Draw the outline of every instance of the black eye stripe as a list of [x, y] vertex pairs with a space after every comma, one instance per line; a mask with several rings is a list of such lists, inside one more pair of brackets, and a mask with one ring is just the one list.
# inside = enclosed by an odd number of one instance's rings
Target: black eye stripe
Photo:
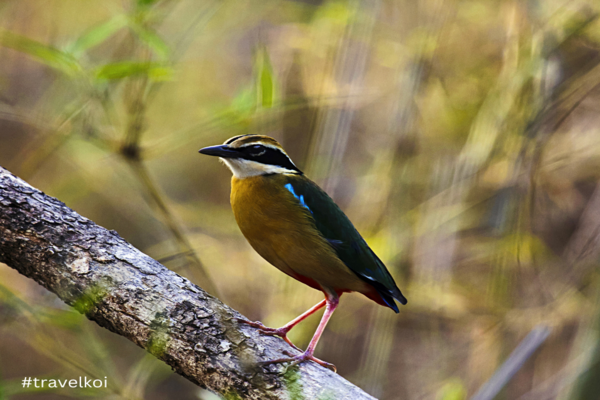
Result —
[[264, 152], [268, 150], [271, 150], [278, 151], [262, 145], [248, 145], [250, 146], [245, 146], [238, 149], [245, 154], [250, 155], [255, 155], [261, 152]]
[[277, 166], [302, 173], [282, 151], [261, 145], [252, 145], [239, 148], [242, 158], [264, 164]]

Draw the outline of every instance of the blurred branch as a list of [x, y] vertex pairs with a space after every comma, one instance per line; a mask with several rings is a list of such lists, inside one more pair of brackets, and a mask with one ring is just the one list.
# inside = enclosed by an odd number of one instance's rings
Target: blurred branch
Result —
[[59, 201], [42, 193], [0, 167], [0, 260], [24, 275], [33, 279], [100, 325], [132, 341], [169, 365], [178, 373], [198, 385], [232, 398], [257, 399], [322, 398], [373, 399], [369, 395], [328, 370], [310, 362], [288, 371], [282, 365], [261, 366], [258, 362], [279, 357], [282, 351], [291, 349], [280, 339], [261, 335], [253, 328], [238, 325], [235, 319], [242, 316], [186, 279], [167, 269], [126, 242], [113, 231], [109, 231], [82, 217]]
[[185, 254], [186, 265], [185, 270], [187, 276], [192, 277], [200, 283], [206, 291], [215, 296], [219, 295], [216, 287], [212, 281], [204, 266], [184, 234], [182, 229], [170, 210], [157, 185], [151, 177], [142, 159], [140, 142], [146, 127], [147, 94], [149, 83], [147, 78], [128, 81], [127, 112], [128, 120], [123, 143], [120, 154], [125, 159], [151, 199], [150, 205], [160, 214], [165, 224], [173, 236], [181, 254]]
[[152, 200], [151, 204], [161, 215], [166, 226], [174, 237], [179, 249], [178, 253], [179, 257], [184, 257], [188, 263], [185, 268], [186, 274], [199, 282], [207, 292], [218, 297], [219, 293], [188, 239], [183, 233], [181, 228], [166, 203], [158, 188], [158, 186], [150, 176], [149, 172], [142, 161], [128, 160], [131, 168], [144, 187], [148, 195]]
[[509, 357], [490, 379], [470, 400], [492, 400], [516, 373], [520, 370], [523, 365], [541, 344], [546, 340], [550, 333], [550, 329], [544, 326], [538, 326], [532, 330], [513, 352]]

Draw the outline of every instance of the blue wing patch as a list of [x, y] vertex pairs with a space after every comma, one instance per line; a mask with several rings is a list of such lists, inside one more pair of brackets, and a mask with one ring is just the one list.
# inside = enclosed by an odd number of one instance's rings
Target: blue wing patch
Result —
[[340, 249], [343, 245], [344, 244], [343, 241], [334, 239], [326, 239], [334, 249]]
[[312, 213], [312, 212], [304, 200], [304, 195], [300, 195], [300, 196], [296, 194], [293, 187], [291, 183], [288, 183], [283, 186], [300, 202], [300, 204]]

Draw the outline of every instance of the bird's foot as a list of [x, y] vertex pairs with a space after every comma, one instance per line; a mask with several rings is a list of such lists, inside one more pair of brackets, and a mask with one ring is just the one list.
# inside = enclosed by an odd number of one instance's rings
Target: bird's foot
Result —
[[250, 321], [239, 318], [236, 318], [237, 321], [249, 325], [258, 329], [261, 334], [272, 336], [277, 336], [282, 338], [287, 343], [295, 349], [299, 351], [303, 351], [300, 348], [293, 344], [289, 338], [288, 339], [287, 334], [291, 328], [284, 327], [278, 328], [270, 328], [265, 326], [261, 323], [257, 321], [255, 322]]
[[299, 355], [292, 355], [291, 353], [284, 351], [283, 353], [290, 357], [271, 360], [259, 362], [263, 365], [267, 365], [279, 363], [290, 362], [290, 364], [286, 367], [286, 371], [290, 368], [303, 362], [308, 361], [313, 361], [320, 365], [329, 369], [333, 371], [333, 372], [337, 372], [335, 365], [326, 362], [319, 359], [315, 357], [307, 351]]

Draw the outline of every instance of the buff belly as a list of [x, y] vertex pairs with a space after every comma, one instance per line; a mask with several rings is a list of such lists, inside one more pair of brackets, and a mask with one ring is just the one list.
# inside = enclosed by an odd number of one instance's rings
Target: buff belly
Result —
[[243, 234], [251, 245], [264, 259], [285, 273], [316, 289], [341, 292], [346, 291], [371, 292], [372, 288], [360, 279], [338, 258], [334, 250], [315, 227], [309, 212], [298, 204], [296, 199], [284, 188], [286, 176], [274, 175], [248, 177], [243, 179], [232, 178], [231, 204], [237, 222]]

